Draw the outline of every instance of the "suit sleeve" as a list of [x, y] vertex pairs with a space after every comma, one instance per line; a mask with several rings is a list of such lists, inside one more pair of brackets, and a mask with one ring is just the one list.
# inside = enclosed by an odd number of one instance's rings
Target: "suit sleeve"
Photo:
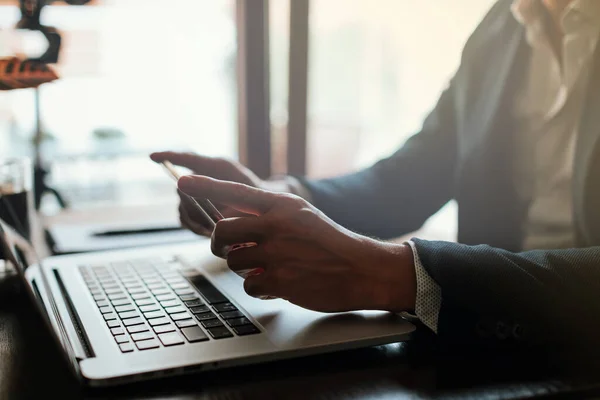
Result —
[[493, 346], [517, 344], [534, 347], [552, 345], [558, 350], [573, 350], [574, 346], [583, 349], [595, 348], [595, 343], [600, 334], [600, 247], [515, 253], [487, 246], [470, 246], [446, 242], [435, 242], [413, 239], [414, 244], [424, 268], [441, 289], [442, 301], [438, 322], [438, 335], [440, 339], [455, 344], [462, 343], [470, 345], [476, 343], [486, 346]]

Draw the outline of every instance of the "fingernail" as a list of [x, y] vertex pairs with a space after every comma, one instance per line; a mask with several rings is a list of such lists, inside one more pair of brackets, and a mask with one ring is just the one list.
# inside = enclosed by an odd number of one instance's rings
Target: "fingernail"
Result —
[[264, 273], [264, 269], [262, 268], [256, 268], [252, 270], [247, 274], [247, 277], [255, 276], [260, 275]]
[[241, 270], [236, 272], [237, 275], [244, 279], [246, 279], [249, 275], [251, 273], [255, 270], [252, 269], [248, 269], [244, 270]]

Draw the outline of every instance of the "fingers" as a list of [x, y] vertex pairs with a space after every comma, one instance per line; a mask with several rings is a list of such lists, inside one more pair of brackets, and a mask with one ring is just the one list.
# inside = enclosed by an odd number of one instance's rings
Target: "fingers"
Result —
[[282, 293], [281, 286], [274, 280], [273, 276], [265, 272], [261, 273], [250, 274], [244, 281], [244, 290], [249, 296], [266, 300], [282, 297], [278, 294]]
[[244, 248], [229, 252], [229, 248], [234, 245], [242, 244], [251, 242], [258, 243], [265, 237], [267, 231], [267, 227], [264, 219], [251, 216], [252, 217], [230, 218], [219, 221], [216, 226], [212, 235], [211, 248], [214, 254], [223, 258], [238, 251], [246, 250]]
[[183, 210], [187, 217], [192, 221], [199, 225], [203, 226], [210, 231], [209, 236], [212, 231], [212, 221], [209, 221], [204, 213], [202, 213], [187, 195], [178, 190], [178, 194], [180, 198], [180, 214]]
[[210, 237], [212, 233], [212, 229], [202, 225], [195, 220], [189, 216], [188, 212], [181, 203], [179, 207], [180, 219], [181, 225], [185, 228], [201, 236]]
[[275, 203], [280, 195], [238, 183], [222, 181], [217, 180], [203, 176], [184, 176], [178, 182], [179, 189], [190, 196], [200, 198], [207, 198], [214, 202], [222, 203], [243, 212], [258, 215], [266, 213]]
[[205, 175], [223, 179], [229, 178], [231, 174], [231, 162], [218, 158], [209, 157], [190, 152], [179, 152], [168, 151], [164, 152], [156, 152], [151, 154], [150, 157], [155, 162], [159, 163], [167, 160], [176, 165], [187, 168], [193, 171], [197, 174]]
[[263, 247], [258, 245], [237, 249], [229, 252], [227, 256], [227, 263], [230, 269], [239, 274], [243, 273], [246, 271], [251, 270], [260, 266], [262, 268], [267, 269], [273, 260], [269, 259]]

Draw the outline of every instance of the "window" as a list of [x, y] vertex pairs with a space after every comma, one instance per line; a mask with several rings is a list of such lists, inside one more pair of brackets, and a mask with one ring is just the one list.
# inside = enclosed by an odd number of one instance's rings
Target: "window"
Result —
[[458, 66], [462, 48], [466, 40], [494, 0], [379, 0], [375, 2], [366, 0], [311, 0], [310, 25], [308, 148], [308, 174], [315, 177], [330, 176], [367, 166], [397, 149], [409, 136], [418, 131], [424, 118], [435, 104], [439, 95]]
[[[495, 0], [311, 0], [310, 4], [307, 174], [314, 178], [334, 176], [366, 167], [395, 151], [413, 134], [418, 132], [423, 121], [458, 66], [464, 43]], [[452, 202], [428, 221], [426, 230], [431, 237], [452, 240], [456, 233], [456, 204]], [[286, 118], [284, 107], [287, 97], [287, 87], [281, 84], [282, 79], [287, 79], [286, 71], [275, 71], [272, 109], [274, 134], [280, 134]], [[275, 20], [271, 28], [276, 41], [273, 47], [272, 66], [279, 65], [287, 48], [281, 39], [288, 28], [282, 16], [289, 5], [277, 3], [271, 13]]]
[[[102, 0], [85, 7], [69, 6], [48, 6], [42, 16], [43, 23], [58, 28], [63, 35], [62, 53], [58, 68], [62, 77], [59, 81], [43, 86], [40, 91], [43, 128], [46, 135], [43, 154], [52, 164], [52, 182], [74, 204], [110, 202], [146, 203], [151, 199], [173, 196], [172, 183], [147, 160], [147, 153], [157, 149], [191, 149], [205, 154], [237, 158], [236, 87], [235, 69], [236, 37], [234, 0]], [[7, 150], [28, 154], [34, 129], [34, 95], [32, 89], [0, 93], [0, 154]], [[15, 5], [1, 5], [0, 10], [0, 51], [4, 56], [21, 50], [40, 48], [38, 41], [29, 34], [12, 30], [20, 15]]]

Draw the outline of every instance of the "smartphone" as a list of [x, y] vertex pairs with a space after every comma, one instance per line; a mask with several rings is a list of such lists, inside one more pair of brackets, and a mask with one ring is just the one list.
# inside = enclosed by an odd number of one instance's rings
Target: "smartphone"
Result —
[[[189, 198], [191, 202], [205, 217], [212, 230], [216, 225], [216, 223], [224, 218], [223, 216], [213, 204], [210, 200], [203, 198], [195, 198], [186, 194], [185, 195]], [[170, 176], [177, 182], [181, 177], [171, 162], [167, 161], [162, 161], [162, 165]]]

